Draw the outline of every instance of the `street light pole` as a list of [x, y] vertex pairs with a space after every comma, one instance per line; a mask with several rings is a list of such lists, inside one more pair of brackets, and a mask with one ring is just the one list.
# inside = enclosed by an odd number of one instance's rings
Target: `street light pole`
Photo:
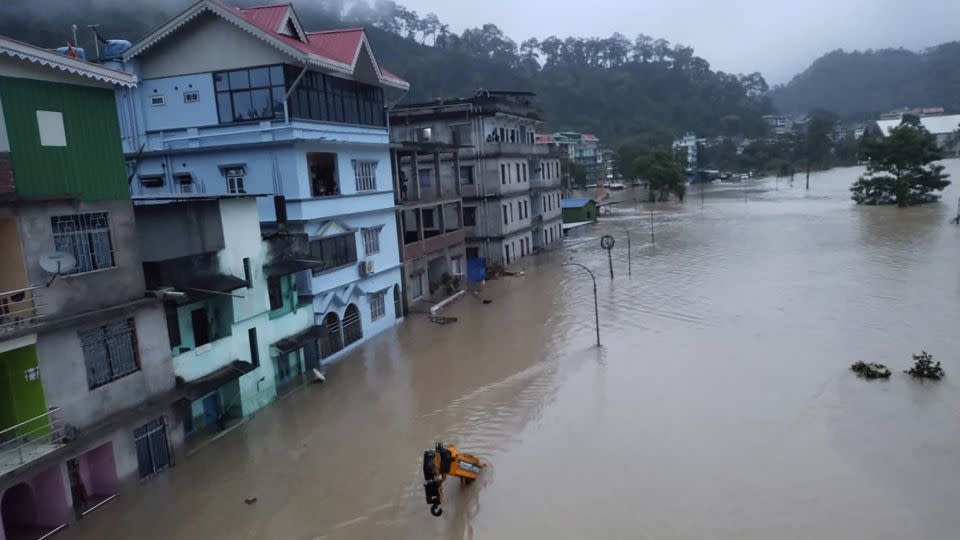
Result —
[[589, 274], [593, 282], [593, 289], [595, 313], [596, 343], [597, 347], [601, 346], [600, 340], [599, 323], [598, 304], [597, 285], [595, 276], [591, 270], [582, 264], [576, 263], [563, 263], [562, 266], [576, 266], [586, 270]]
[[632, 253], [630, 232], [628, 228], [626, 231], [627, 235], [628, 257], [628, 279], [632, 279]]
[[651, 244], [655, 244], [654, 222], [654, 214], [652, 209], [651, 208], [650, 215], [650, 228], [651, 240]]

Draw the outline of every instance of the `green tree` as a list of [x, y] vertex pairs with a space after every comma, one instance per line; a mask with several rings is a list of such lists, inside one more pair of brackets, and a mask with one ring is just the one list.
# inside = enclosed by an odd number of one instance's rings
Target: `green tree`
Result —
[[867, 140], [864, 144], [863, 156], [868, 162], [867, 173], [851, 186], [852, 198], [857, 204], [896, 204], [901, 207], [939, 200], [939, 194], [933, 193], [942, 190], [950, 184], [942, 166], [933, 162], [942, 159], [942, 155], [934, 137], [920, 125], [911, 123], [911, 119], [905, 118], [901, 125], [891, 129], [887, 137]]
[[575, 185], [579, 186], [582, 188], [586, 186], [587, 172], [586, 166], [580, 163], [573, 161], [568, 161], [569, 165], [570, 177]]
[[633, 163], [635, 173], [646, 180], [648, 184], [648, 190], [651, 202], [655, 200], [666, 201], [672, 192], [682, 202], [686, 191], [686, 179], [681, 166], [669, 148], [659, 147], [650, 154], [636, 158]]

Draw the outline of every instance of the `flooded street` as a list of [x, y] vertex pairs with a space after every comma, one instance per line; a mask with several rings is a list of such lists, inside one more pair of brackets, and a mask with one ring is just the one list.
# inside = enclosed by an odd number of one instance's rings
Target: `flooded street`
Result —
[[[949, 186], [942, 204], [906, 209], [853, 206], [847, 191], [860, 169], [837, 169], [811, 176], [811, 191], [769, 178], [746, 186], [707, 186], [702, 201], [695, 185], [684, 204], [633, 205], [630, 190], [612, 195], [627, 200], [597, 225], [576, 230], [558, 251], [525, 260], [527, 275], [490, 282], [482, 295], [490, 304], [466, 296], [444, 313], [460, 320], [441, 327], [416, 314], [329, 370], [327, 385], [306, 387], [257, 413], [247, 422], [65, 532], [63, 539], [142, 538], [362, 539], [385, 538], [672, 538], [807, 539], [811, 538], [954, 539], [960, 529], [960, 391], [960, 227], [950, 225], [960, 188]], [[443, 517], [431, 518], [423, 498], [421, 456], [440, 439], [491, 462], [484, 479], [465, 490], [449, 479]], [[942, 361], [948, 377], [937, 383], [916, 383], [901, 372], [922, 348]], [[856, 360], [882, 362], [895, 372], [888, 382], [859, 381], [847, 368]], [[583, 270], [559, 265], [567, 260], [583, 263], [597, 273], [602, 349], [594, 348], [592, 283]], [[599, 237], [613, 234], [616, 278], [611, 282]], [[626, 228], [632, 232], [632, 280], [627, 278]], [[946, 162], [952, 181], [960, 182], [960, 160]], [[656, 245], [649, 245], [650, 208], [655, 210]]]

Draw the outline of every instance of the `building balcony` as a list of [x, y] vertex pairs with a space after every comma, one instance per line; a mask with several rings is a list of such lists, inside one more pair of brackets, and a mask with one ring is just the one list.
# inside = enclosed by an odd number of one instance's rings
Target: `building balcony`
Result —
[[482, 152], [487, 156], [506, 155], [537, 156], [544, 156], [549, 155], [550, 149], [545, 145], [538, 145], [530, 143], [489, 142], [485, 142], [480, 147]]
[[0, 430], [0, 476], [4, 475], [39, 459], [65, 445], [65, 425], [62, 419], [60, 408], [51, 408], [46, 413]]
[[45, 288], [37, 286], [4, 292], [0, 292], [0, 339], [26, 331], [30, 331], [40, 325], [45, 314], [43, 298]]
[[403, 248], [404, 258], [407, 261], [422, 257], [427, 254], [464, 242], [465, 238], [465, 234], [463, 230], [457, 230], [405, 244]]

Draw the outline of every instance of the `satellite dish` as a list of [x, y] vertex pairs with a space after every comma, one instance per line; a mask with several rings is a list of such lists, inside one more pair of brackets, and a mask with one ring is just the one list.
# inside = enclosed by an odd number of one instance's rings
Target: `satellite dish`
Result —
[[75, 257], [71, 253], [55, 251], [48, 253], [42, 254], [39, 259], [39, 264], [44, 271], [54, 274], [61, 274], [75, 270], [77, 262]]

